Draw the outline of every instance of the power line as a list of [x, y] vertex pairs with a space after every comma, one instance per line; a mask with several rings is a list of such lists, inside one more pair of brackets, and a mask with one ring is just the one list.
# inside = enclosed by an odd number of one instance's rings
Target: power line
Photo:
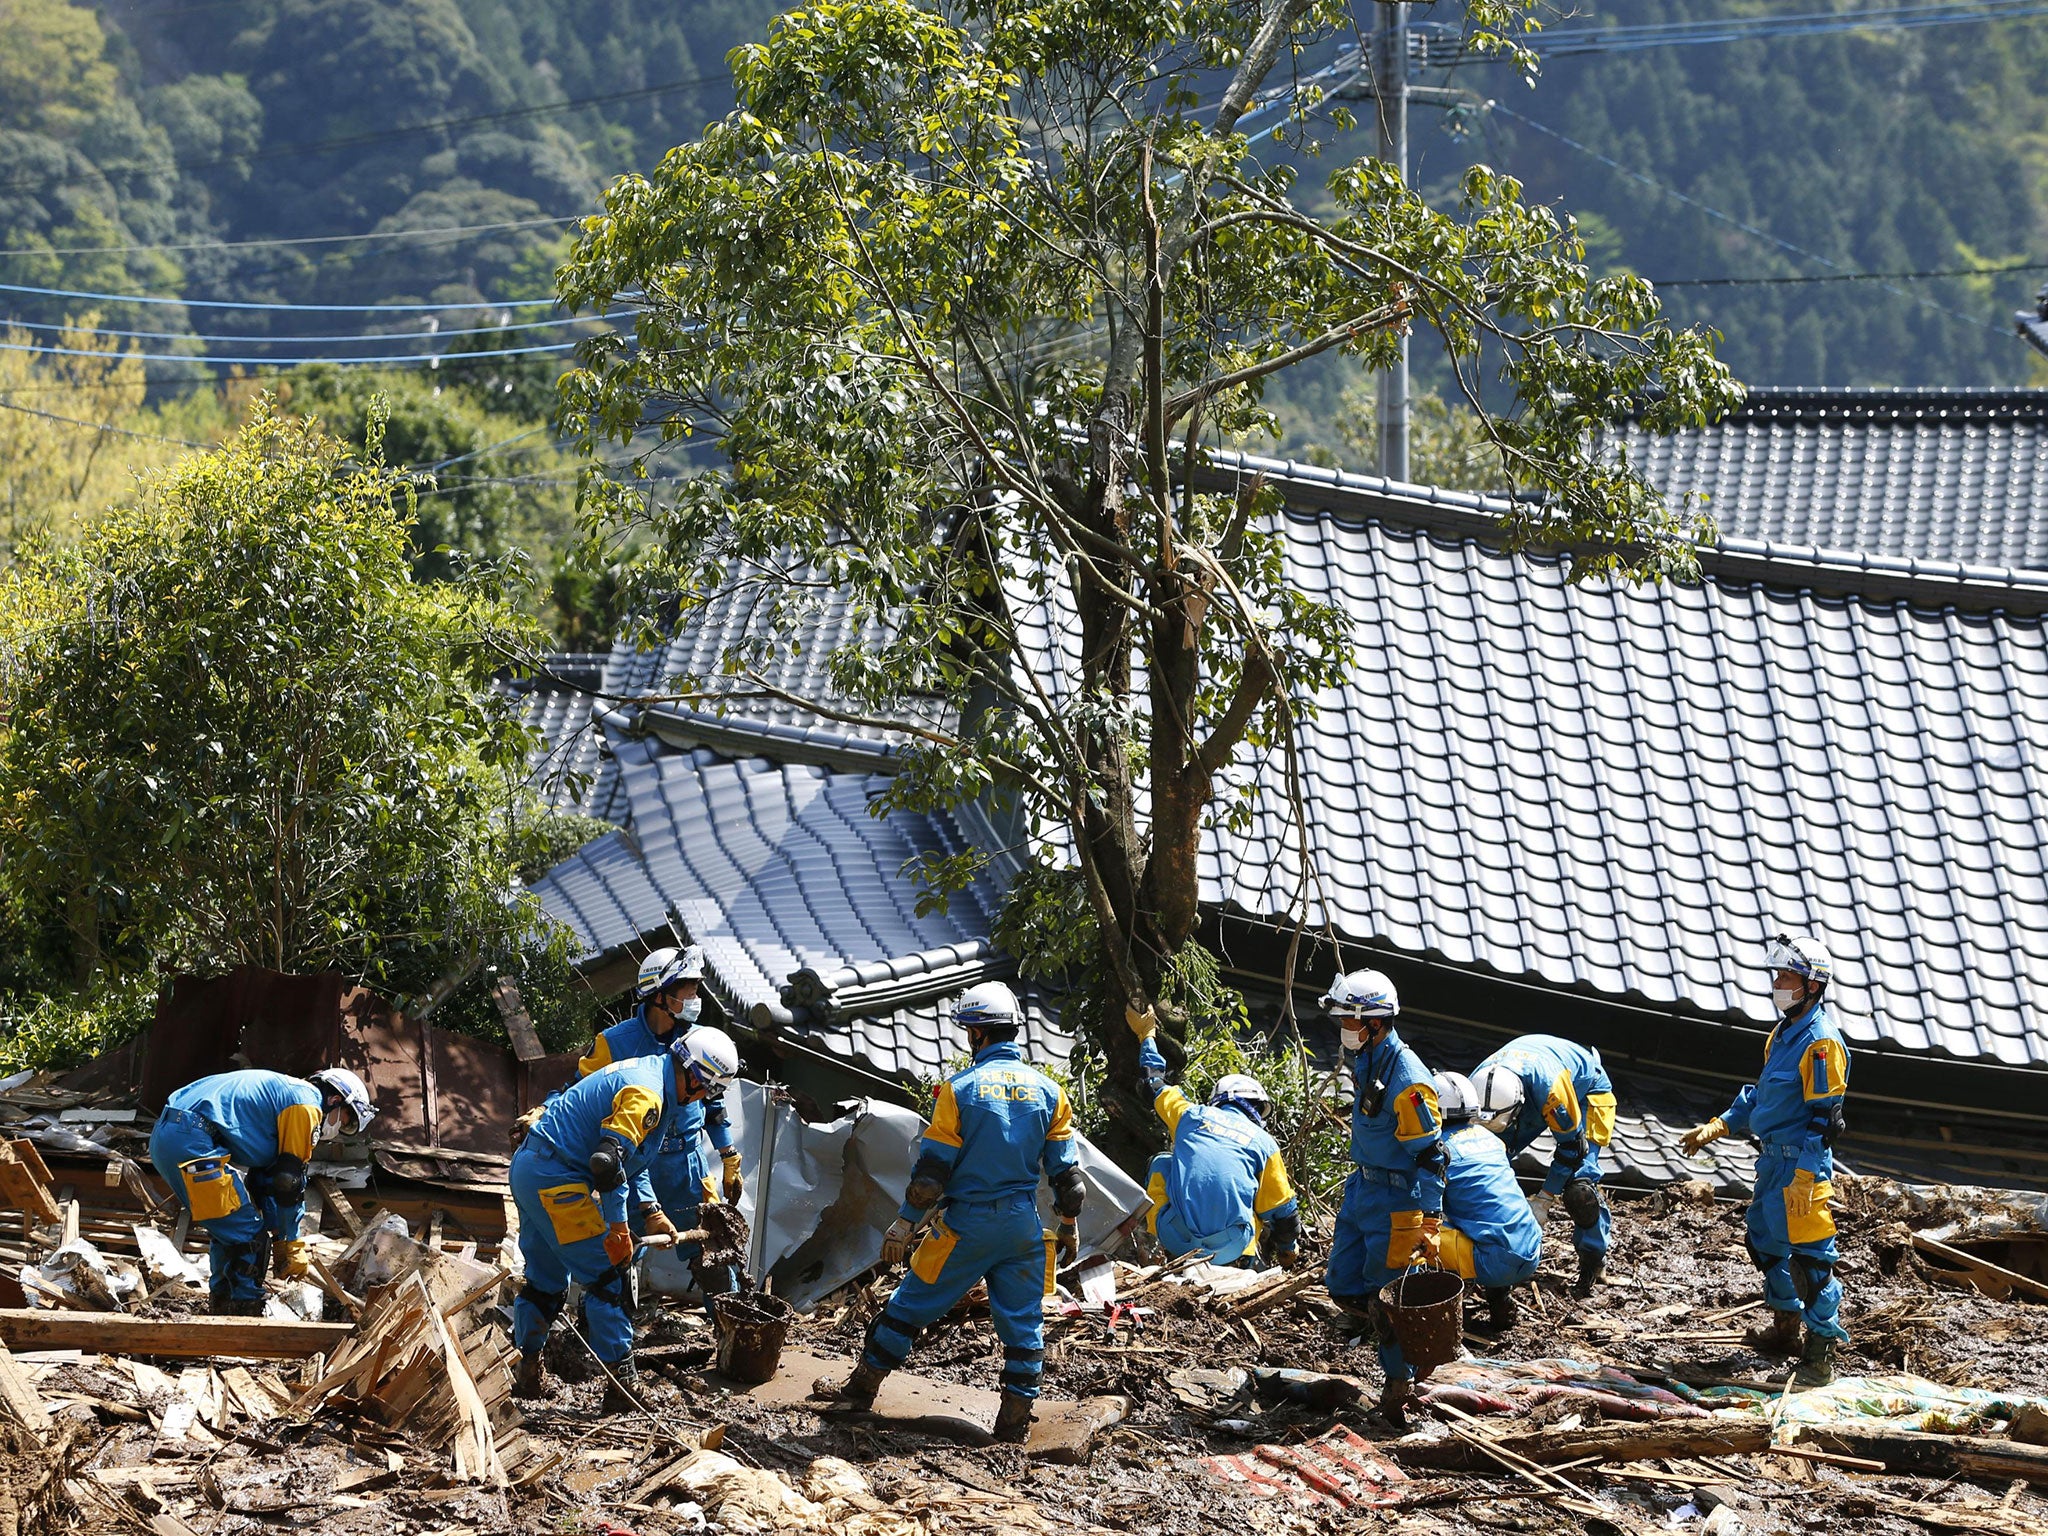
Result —
[[359, 343], [415, 340], [438, 341], [475, 336], [489, 336], [629, 318], [631, 311], [618, 311], [599, 316], [565, 318], [468, 328], [377, 333], [274, 336], [255, 334], [215, 334], [178, 331], [140, 331], [81, 326], [59, 322], [45, 322], [8, 319], [0, 324], [25, 329], [142, 340], [183, 340], [270, 345], [289, 345], [311, 343]]
[[1910, 281], [1993, 276], [2014, 273], [2048, 271], [2048, 262], [2022, 262], [1998, 266], [1883, 272], [1841, 272], [1825, 274], [1675, 279], [1651, 279], [1656, 288], [1783, 286], [1872, 281]]
[[287, 361], [293, 366], [322, 363], [345, 367], [355, 364], [437, 364], [483, 358], [540, 355], [574, 350], [575, 342], [515, 348], [426, 354], [405, 354], [354, 358], [340, 357], [320, 357], [283, 360], [273, 357], [225, 357], [213, 355], [161, 354], [134, 352], [115, 354], [100, 351], [41, 346], [26, 346], [0, 342], [0, 351], [29, 353], [38, 355], [210, 365], [278, 366]]
[[[46, 247], [0, 250], [0, 257], [104, 254], [287, 247], [476, 234], [552, 226], [575, 222], [585, 214], [559, 216], [461, 226], [444, 226], [335, 235], [94, 246]], [[235, 0], [235, 3], [253, 3], [253, 0]]]
[[0, 399], [0, 409], [6, 409], [51, 421], [92, 430], [103, 433], [201, 450], [209, 450], [219, 445], [171, 438], [156, 434], [142, 433], [104, 423], [98, 423], [56, 414]]
[[248, 301], [213, 300], [58, 289], [26, 285], [0, 283], [0, 291], [40, 296], [89, 299], [112, 303], [163, 305], [202, 309], [278, 312], [354, 313], [432, 313], [554, 307], [560, 302], [554, 298], [432, 304], [377, 303], [357, 305], [308, 304]]

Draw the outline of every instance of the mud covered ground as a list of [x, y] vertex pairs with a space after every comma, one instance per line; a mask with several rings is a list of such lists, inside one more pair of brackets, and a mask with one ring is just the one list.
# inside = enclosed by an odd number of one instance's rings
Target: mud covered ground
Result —
[[[820, 1456], [840, 1457], [864, 1471], [876, 1496], [911, 1518], [945, 1487], [1002, 1494], [1065, 1529], [1148, 1533], [1328, 1531], [1709, 1531], [1706, 1516], [1725, 1502], [1712, 1536], [1829, 1531], [2048, 1530], [2044, 1491], [1856, 1473], [1777, 1456], [1727, 1457], [1717, 1466], [1589, 1466], [1572, 1475], [1612, 1519], [1564, 1511], [1513, 1476], [1417, 1475], [1396, 1511], [1305, 1511], [1228, 1488], [1203, 1468], [1202, 1457], [1244, 1451], [1245, 1438], [1203, 1427], [1166, 1380], [1178, 1367], [1271, 1364], [1349, 1374], [1378, 1386], [1372, 1349], [1352, 1338], [1317, 1290], [1244, 1324], [1191, 1295], [1111, 1331], [1100, 1319], [1065, 1319], [1048, 1330], [1047, 1389], [1062, 1396], [1125, 1395], [1132, 1407], [1084, 1467], [1037, 1464], [1010, 1447], [970, 1447], [938, 1436], [762, 1406], [703, 1375], [709, 1332], [675, 1304], [652, 1311], [642, 1352], [654, 1415], [599, 1415], [600, 1384], [554, 1379], [547, 1399], [527, 1406], [528, 1435], [561, 1459], [535, 1486], [508, 1495], [435, 1485], [440, 1458], [393, 1435], [326, 1420], [222, 1447], [191, 1473], [183, 1527], [199, 1536], [240, 1536], [304, 1525], [355, 1536], [512, 1530], [561, 1536], [657, 1536], [699, 1528], [692, 1512], [632, 1505], [632, 1489], [704, 1431], [721, 1431], [726, 1455], [798, 1478]], [[1667, 1194], [1617, 1201], [1611, 1281], [1586, 1301], [1573, 1298], [1567, 1226], [1552, 1226], [1546, 1266], [1515, 1330], [1492, 1339], [1473, 1316], [1466, 1340], [1474, 1354], [1508, 1360], [1563, 1357], [1779, 1387], [1789, 1366], [1728, 1338], [1762, 1313], [1716, 1316], [1760, 1297], [1759, 1280], [1743, 1249], [1741, 1209]], [[1942, 1382], [2048, 1395], [2048, 1306], [1990, 1298], [1933, 1268], [1912, 1248], [1898, 1215], [1851, 1185], [1842, 1194], [1844, 1314], [1855, 1340], [1839, 1361], [1843, 1373], [1905, 1370]], [[986, 1317], [966, 1314], [931, 1329], [909, 1369], [937, 1379], [994, 1388], [1000, 1352]], [[790, 1347], [849, 1357], [883, 1289], [845, 1295], [797, 1325]], [[106, 1468], [147, 1464], [158, 1447], [147, 1424], [80, 1424], [78, 1465]], [[1373, 1442], [1395, 1433], [1360, 1407], [1336, 1413], [1278, 1409], [1259, 1424], [1260, 1439], [1306, 1439], [1340, 1421]], [[114, 1489], [89, 1524], [72, 1515], [50, 1527], [183, 1534], [154, 1521], [150, 1501]], [[0, 1483], [26, 1493], [48, 1463], [29, 1454], [0, 1465]], [[932, 1516], [929, 1531], [1005, 1529]], [[1910, 1517], [1886, 1497], [1933, 1501]]]

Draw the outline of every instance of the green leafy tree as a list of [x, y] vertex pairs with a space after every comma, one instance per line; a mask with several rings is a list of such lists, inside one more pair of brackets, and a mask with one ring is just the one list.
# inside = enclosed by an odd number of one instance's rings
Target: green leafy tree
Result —
[[377, 462], [374, 431], [366, 458], [262, 401], [241, 433], [217, 451], [191, 455], [147, 484], [137, 502], [99, 517], [72, 548], [27, 553], [0, 584], [0, 852], [10, 893], [66, 921], [78, 977], [136, 948], [158, 967], [208, 970], [250, 962], [293, 971], [335, 966], [407, 987], [431, 980], [533, 923], [531, 910], [506, 901], [517, 859], [506, 815], [520, 793], [529, 738], [490, 685], [502, 655], [535, 639], [498, 593], [475, 585], [416, 584], [409, 565], [407, 488]]
[[[761, 657], [795, 633], [822, 586], [882, 622], [886, 644], [845, 646], [830, 658], [847, 706], [809, 700], [823, 717], [889, 716], [912, 694], [952, 701], [956, 725], [920, 728], [887, 801], [915, 807], [1001, 792], [1071, 850], [1100, 998], [1074, 1021], [1106, 1060], [1126, 1157], [1152, 1132], [1122, 1011], [1163, 1001], [1198, 920], [1197, 851], [1221, 772], [1242, 744], [1277, 746], [1349, 657], [1347, 615], [1290, 588], [1265, 497], [1196, 495], [1180, 469], [1260, 423], [1263, 381], [1309, 359], [1338, 351], [1383, 368], [1403, 327], [1435, 337], [1462, 398], [1510, 402], [1481, 420], [1502, 479], [1524, 493], [1501, 530], [1509, 543], [1571, 546], [1579, 576], [1684, 576], [1706, 524], [1600, 454], [1597, 430], [1643, 399], [1657, 429], [1700, 420], [1740, 398], [1705, 331], [1668, 328], [1646, 284], [1591, 273], [1572, 223], [1489, 168], [1467, 171], [1456, 207], [1431, 207], [1377, 159], [1337, 167], [1311, 213], [1286, 166], [1262, 166], [1243, 129], [1259, 93], [1283, 82], [1294, 54], [1352, 25], [1328, 0], [1029, 6], [986, 0], [943, 11], [912, 0], [834, 0], [788, 13], [732, 59], [742, 107], [643, 175], [619, 180], [560, 276], [567, 303], [638, 309], [633, 335], [593, 341], [563, 385], [564, 417], [593, 455], [656, 421], [663, 446], [701, 428], [717, 434], [729, 467], [656, 498], [634, 474], [593, 472], [588, 506], [601, 527], [643, 529], [685, 605], [736, 585], [755, 587], [766, 633], [733, 642], [716, 686], [770, 693]], [[1526, 24], [1518, 0], [1478, 0], [1470, 16], [1494, 46]], [[1071, 618], [1071, 649], [1040, 669], [1028, 626]], [[968, 871], [954, 859], [929, 871], [937, 897]]]

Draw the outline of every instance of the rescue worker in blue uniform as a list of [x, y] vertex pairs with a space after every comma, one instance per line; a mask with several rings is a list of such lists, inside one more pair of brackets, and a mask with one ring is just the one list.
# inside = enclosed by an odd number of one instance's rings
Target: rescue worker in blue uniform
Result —
[[1394, 983], [1379, 971], [1362, 970], [1338, 979], [1321, 1003], [1338, 1024], [1355, 1085], [1349, 1157], [1355, 1166], [1347, 1179], [1328, 1261], [1327, 1286], [1333, 1302], [1370, 1323], [1385, 1381], [1378, 1409], [1391, 1423], [1405, 1428], [1405, 1405], [1414, 1395], [1414, 1373], [1404, 1357], [1379, 1300], [1380, 1288], [1412, 1266], [1438, 1263], [1445, 1156], [1434, 1080], [1393, 1027], [1400, 1005]]
[[210, 1309], [217, 1314], [260, 1316], [264, 1305], [263, 1278], [273, 1261], [278, 1275], [293, 1279], [307, 1274], [306, 1246], [300, 1235], [309, 1167], [316, 1144], [366, 1127], [374, 1114], [363, 1080], [345, 1068], [326, 1068], [304, 1080], [260, 1068], [232, 1071], [203, 1078], [172, 1093], [153, 1127], [150, 1142], [150, 1161], [210, 1237]]
[[[637, 1202], [630, 1221], [640, 1235], [667, 1234], [698, 1227], [699, 1207], [709, 1200], [737, 1204], [742, 1194], [742, 1162], [722, 1100], [684, 1102], [663, 1126], [662, 1141], [649, 1168], [650, 1198]], [[665, 1053], [677, 1030], [694, 1026], [701, 1015], [704, 959], [700, 946], [652, 950], [642, 962], [635, 987], [640, 1006], [632, 1016], [597, 1033], [589, 1053], [578, 1061], [579, 1079], [616, 1062]], [[730, 1268], [698, 1275], [708, 1305], [710, 1297], [737, 1289], [739, 1276]], [[707, 1135], [722, 1161], [722, 1180], [712, 1182], [699, 1146], [701, 1135]], [[677, 1256], [688, 1265], [699, 1256], [698, 1244], [679, 1246]], [[538, 1109], [521, 1118], [514, 1145], [538, 1116]]]
[[521, 1353], [513, 1390], [527, 1397], [542, 1393], [542, 1347], [573, 1277], [583, 1289], [584, 1336], [607, 1376], [604, 1411], [639, 1408], [626, 1274], [637, 1252], [629, 1221], [629, 1198], [652, 1201], [650, 1170], [660, 1148], [662, 1127], [686, 1102], [718, 1099], [738, 1074], [738, 1049], [723, 1031], [699, 1027], [674, 1038], [664, 1052], [609, 1064], [571, 1084], [549, 1100], [512, 1158], [510, 1183], [519, 1218], [524, 1281], [514, 1307], [514, 1343]]
[[1199, 1252], [1211, 1262], [1229, 1265], [1257, 1246], [1262, 1255], [1290, 1270], [1299, 1262], [1300, 1212], [1278, 1143], [1263, 1127], [1270, 1100], [1256, 1077], [1231, 1073], [1216, 1081], [1207, 1106], [1198, 1105], [1166, 1081], [1167, 1063], [1156, 1042], [1156, 1015], [1129, 1013], [1129, 1023], [1139, 1038], [1140, 1067], [1146, 1092], [1171, 1138], [1171, 1148], [1150, 1160], [1148, 1226], [1170, 1257]]
[[1474, 1083], [1460, 1074], [1445, 1071], [1434, 1077], [1447, 1155], [1439, 1258], [1441, 1265], [1481, 1288], [1487, 1300], [1491, 1326], [1496, 1335], [1513, 1327], [1519, 1319], [1512, 1288], [1534, 1279], [1541, 1259], [1542, 1228], [1513, 1171], [1505, 1145], [1497, 1135], [1476, 1122], [1480, 1099]]
[[1797, 1377], [1803, 1384], [1823, 1385], [1832, 1380], [1836, 1347], [1850, 1338], [1840, 1320], [1841, 1286], [1834, 1273], [1838, 1252], [1832, 1212], [1832, 1149], [1842, 1131], [1850, 1058], [1824, 996], [1834, 968], [1827, 950], [1816, 938], [1781, 934], [1769, 944], [1766, 964], [1773, 973], [1772, 1001], [1783, 1017], [1766, 1042], [1764, 1066], [1755, 1083], [1742, 1088], [1726, 1111], [1683, 1135], [1681, 1148], [1689, 1156], [1726, 1135], [1748, 1136], [1760, 1146], [1747, 1218], [1747, 1244], [1752, 1260], [1763, 1273], [1771, 1323], [1748, 1336], [1753, 1347], [1785, 1355], [1799, 1345], [1800, 1324], [1806, 1329]]
[[[1025, 1062], [1017, 1038], [1023, 1014], [1009, 986], [993, 981], [967, 989], [953, 1010], [953, 1020], [966, 1031], [973, 1063], [940, 1085], [903, 1204], [883, 1239], [882, 1262], [894, 1264], [908, 1256], [910, 1270], [871, 1325], [858, 1366], [842, 1385], [820, 1380], [817, 1391], [834, 1396], [837, 1410], [867, 1411], [887, 1374], [905, 1363], [921, 1330], [945, 1315], [978, 1280], [987, 1283], [993, 1327], [1005, 1348], [995, 1438], [1018, 1441], [1026, 1437], [1043, 1370], [1043, 1301], [1052, 1291], [1056, 1264], [1078, 1256], [1077, 1219], [1086, 1198], [1069, 1102], [1063, 1087]], [[1060, 1226], [1057, 1237], [1042, 1228], [1036, 1203], [1041, 1171], [1052, 1186]], [[929, 1214], [930, 1225], [912, 1253], [912, 1242]]]
[[1612, 1141], [1617, 1101], [1597, 1051], [1557, 1037], [1530, 1034], [1516, 1039], [1481, 1063], [1471, 1075], [1478, 1097], [1477, 1120], [1505, 1141], [1509, 1157], [1517, 1156], [1547, 1131], [1554, 1137], [1554, 1152], [1542, 1189], [1532, 1203], [1540, 1220], [1555, 1203], [1561, 1203], [1574, 1225], [1573, 1243], [1578, 1263], [1577, 1295], [1588, 1296], [1601, 1279], [1609, 1246], [1612, 1218], [1598, 1187], [1602, 1177], [1601, 1150]]

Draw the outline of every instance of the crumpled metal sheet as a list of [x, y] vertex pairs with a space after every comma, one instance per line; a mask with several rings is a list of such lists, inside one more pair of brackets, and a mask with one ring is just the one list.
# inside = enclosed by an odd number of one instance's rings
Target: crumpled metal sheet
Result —
[[[749, 1269], [756, 1279], [772, 1274], [772, 1290], [801, 1309], [860, 1275], [879, 1260], [883, 1232], [896, 1215], [915, 1160], [924, 1120], [910, 1109], [869, 1098], [842, 1106], [840, 1117], [826, 1124], [806, 1124], [789, 1103], [776, 1103], [770, 1116], [770, 1089], [744, 1080], [727, 1095], [726, 1105], [748, 1174], [741, 1205], [754, 1233]], [[1112, 1245], [1122, 1224], [1146, 1206], [1145, 1190], [1084, 1138], [1076, 1138], [1088, 1197], [1078, 1226], [1083, 1255]], [[691, 1288], [687, 1267], [663, 1251], [647, 1258], [642, 1282], [662, 1294], [679, 1294]], [[1040, 1184], [1040, 1217], [1049, 1229], [1056, 1223], [1049, 1187]], [[720, 1162], [707, 1140], [702, 1144], [706, 1167], [716, 1172]], [[758, 1215], [765, 1194], [767, 1218]]]

